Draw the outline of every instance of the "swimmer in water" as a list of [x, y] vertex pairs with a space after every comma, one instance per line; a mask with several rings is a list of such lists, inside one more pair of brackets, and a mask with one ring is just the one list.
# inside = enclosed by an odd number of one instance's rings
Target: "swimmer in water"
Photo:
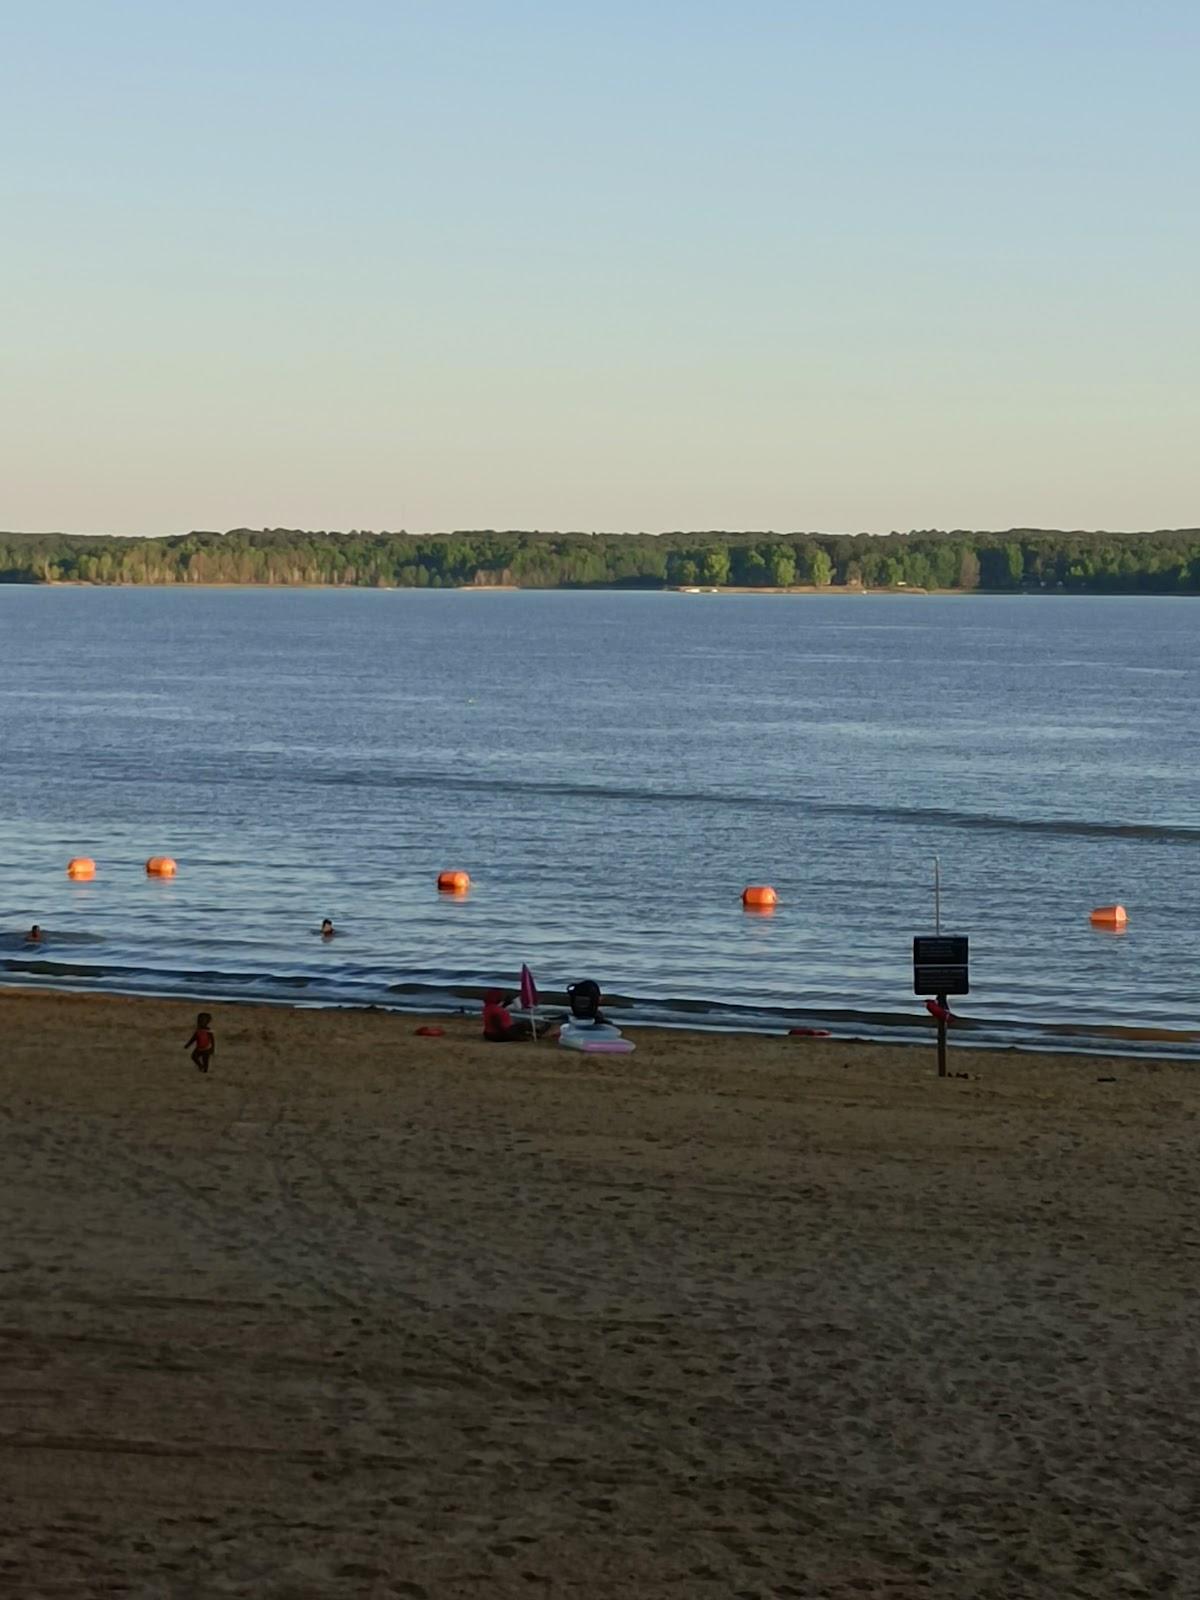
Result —
[[320, 931], [322, 938], [329, 939], [333, 937], [335, 932], [333, 924], [331, 920], [327, 918], [322, 921]]
[[42, 941], [42, 931], [39, 925], [34, 924], [26, 937], [26, 942], [39, 945]]

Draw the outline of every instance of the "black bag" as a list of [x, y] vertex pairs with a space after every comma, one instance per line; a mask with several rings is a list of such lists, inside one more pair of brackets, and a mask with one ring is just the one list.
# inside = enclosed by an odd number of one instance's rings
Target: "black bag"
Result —
[[567, 993], [572, 1017], [578, 1021], [594, 1022], [599, 1020], [599, 1011], [601, 992], [599, 985], [591, 980], [585, 980], [568, 986]]

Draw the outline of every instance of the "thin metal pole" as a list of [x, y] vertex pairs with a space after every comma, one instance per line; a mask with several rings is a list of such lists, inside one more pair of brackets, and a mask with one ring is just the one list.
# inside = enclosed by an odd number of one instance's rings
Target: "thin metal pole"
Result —
[[933, 856], [934, 868], [935, 927], [935, 932], [940, 933], [940, 863], [939, 856]]
[[937, 995], [939, 1012], [937, 1023], [938, 1077], [945, 1078], [947, 1074], [946, 1050], [947, 1028], [946, 1018], [947, 1008], [947, 995]]

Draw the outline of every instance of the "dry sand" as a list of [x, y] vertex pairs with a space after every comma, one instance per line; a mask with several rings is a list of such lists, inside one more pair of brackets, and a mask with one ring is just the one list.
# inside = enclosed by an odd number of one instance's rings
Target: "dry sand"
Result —
[[414, 1017], [217, 1006], [214, 1073], [201, 1077], [182, 1051], [196, 1005], [1, 992], [0, 1593], [17, 1596], [496, 1597], [1047, 1597], [1197, 1594], [1197, 1144], [1200, 1075], [1182, 1066], [962, 1051], [952, 1063], [971, 1079], [937, 1081], [931, 1051], [808, 1041], [641, 1032], [634, 1056], [585, 1059], [550, 1046], [487, 1047], [464, 1018], [438, 1040], [414, 1037]]

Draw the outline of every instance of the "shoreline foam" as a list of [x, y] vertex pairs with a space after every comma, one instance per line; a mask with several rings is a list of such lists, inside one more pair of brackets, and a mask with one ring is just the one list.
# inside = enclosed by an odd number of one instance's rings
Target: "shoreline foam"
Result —
[[[417, 982], [393, 983], [380, 990], [377, 999], [320, 990], [304, 975], [247, 978], [245, 987], [231, 988], [229, 974], [179, 973], [177, 987], [167, 988], [160, 981], [112, 983], [98, 969], [54, 963], [48, 983], [22, 982], [52, 965], [41, 959], [23, 961], [10, 978], [1, 969], [15, 964], [0, 961], [0, 993], [89, 996], [173, 1002], [201, 993], [209, 1004], [390, 1014], [428, 1020], [473, 1015], [494, 980], [443, 985]], [[852, 1008], [844, 1005], [777, 1007], [679, 997], [651, 998], [605, 993], [605, 1004], [624, 1026], [675, 1033], [692, 1031], [705, 1036], [787, 1037], [792, 1028], [821, 1028], [838, 1040], [917, 1048], [932, 1040], [937, 1024], [918, 1004], [912, 1011]], [[957, 1015], [949, 1030], [952, 1043], [970, 1050], [985, 1049], [1049, 1055], [1093, 1055], [1100, 1052], [1131, 1059], [1200, 1061], [1200, 1030], [1114, 1022], [1024, 1019]], [[566, 1012], [566, 994], [548, 990], [542, 994], [543, 1005]], [[97, 982], [71, 981], [96, 976]], [[297, 993], [312, 986], [311, 995]]]

